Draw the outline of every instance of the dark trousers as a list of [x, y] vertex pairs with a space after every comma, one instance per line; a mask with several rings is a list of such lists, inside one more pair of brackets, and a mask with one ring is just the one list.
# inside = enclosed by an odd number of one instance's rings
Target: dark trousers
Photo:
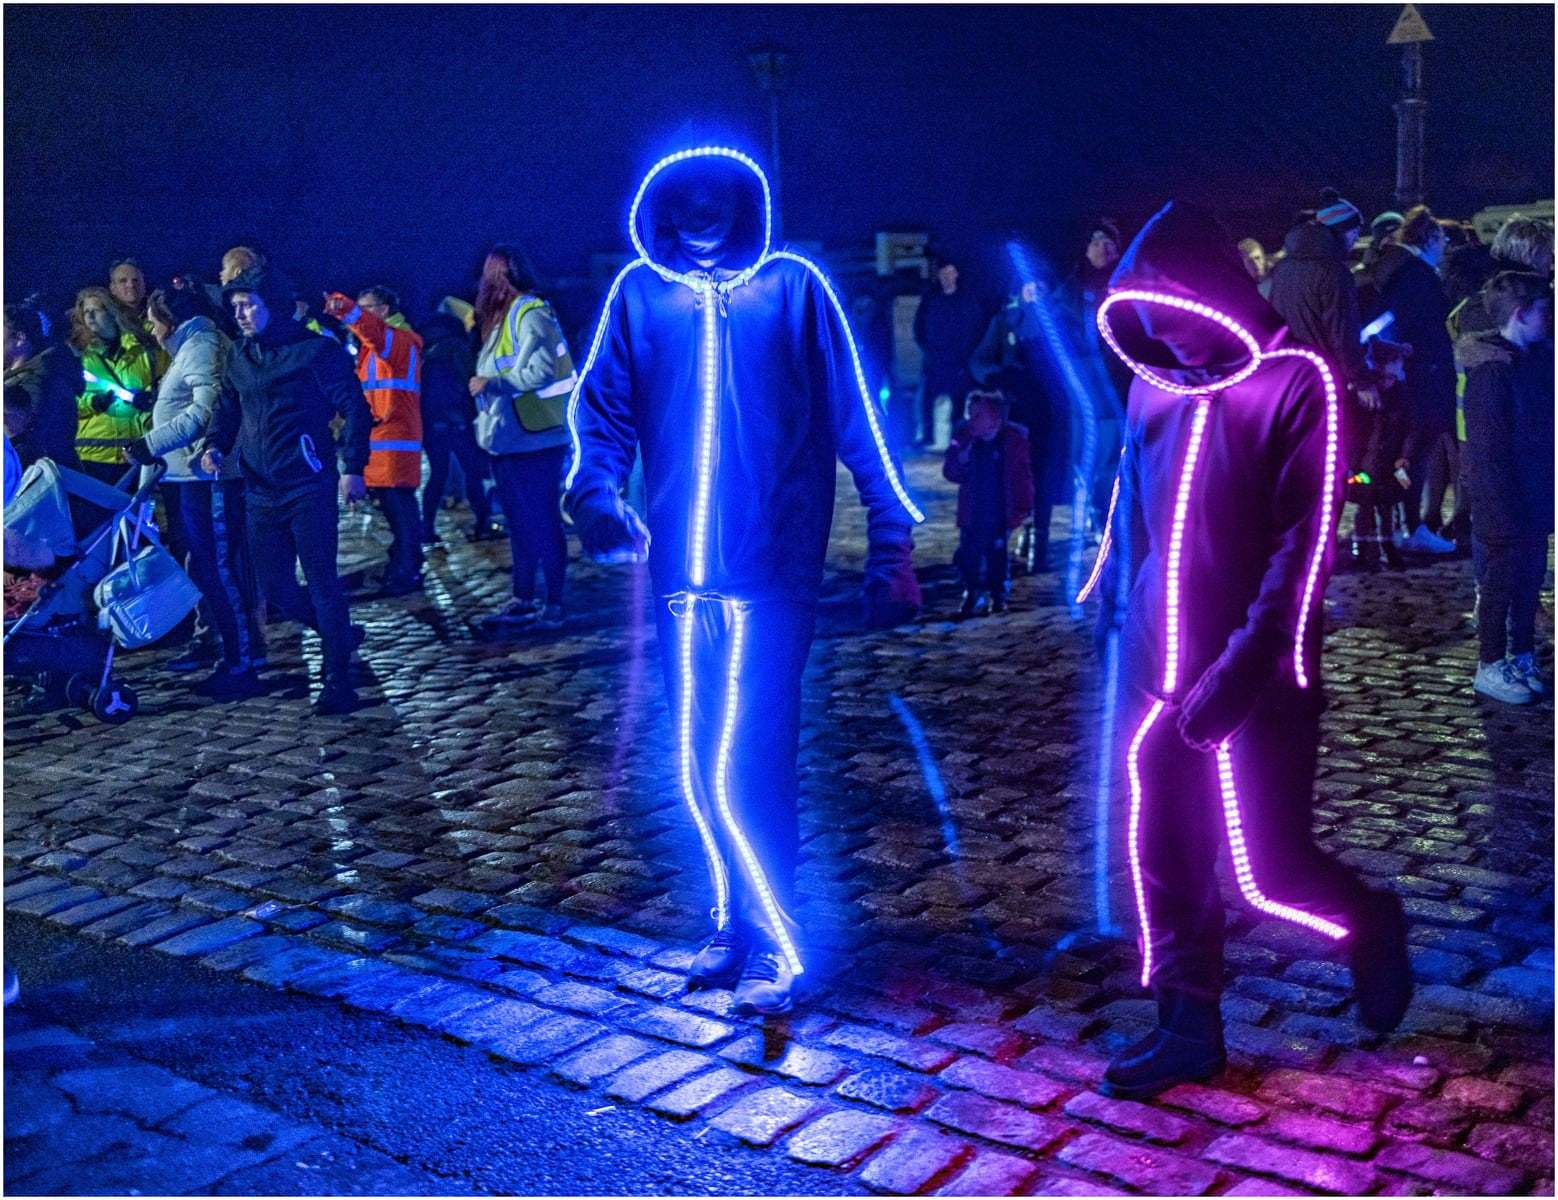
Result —
[[698, 828], [714, 885], [716, 920], [734, 919], [770, 933], [789, 929], [799, 842], [797, 763], [802, 675], [815, 630], [815, 607], [786, 599], [750, 603], [708, 598], [679, 597], [657, 601], [657, 630], [677, 745], [687, 750], [673, 766]]
[[960, 529], [956, 558], [964, 589], [970, 592], [985, 590], [998, 595], [1005, 595], [1008, 571], [1008, 534], [1004, 528], [988, 529], [970, 528]]
[[950, 425], [954, 430], [963, 419], [963, 410], [966, 396], [973, 386], [972, 379], [963, 370], [930, 368], [926, 370], [922, 380], [921, 399], [921, 440], [928, 445], [935, 441], [935, 404], [941, 395], [951, 396], [951, 410]]
[[129, 463], [105, 463], [86, 460], [82, 460], [78, 465], [81, 472], [99, 481], [111, 486], [116, 485], [130, 468]]
[[[338, 507], [333, 476], [325, 486], [313, 485], [288, 493], [270, 494], [256, 488], [249, 491], [246, 498], [249, 543], [259, 587], [276, 615], [314, 629], [320, 636], [325, 679], [347, 679], [352, 648], [347, 602], [337, 572], [338, 536]], [[294, 564], [301, 563], [308, 589], [298, 585]]]
[[[1184, 742], [1177, 729], [1178, 708], [1163, 705], [1136, 688], [1127, 690], [1130, 723], [1125, 727], [1130, 788], [1132, 819], [1127, 832], [1131, 862], [1140, 864], [1152, 989], [1216, 999], [1223, 985], [1224, 908], [1215, 873], [1220, 846], [1241, 844], [1247, 852], [1251, 881], [1239, 888], [1246, 903], [1256, 903], [1250, 887], [1265, 900], [1346, 926], [1367, 894], [1358, 879], [1318, 849], [1312, 836], [1313, 792], [1321, 705], [1310, 696], [1289, 691], [1270, 693], [1232, 743], [1230, 753], [1239, 837], [1233, 836], [1216, 753], [1195, 751]], [[1316, 931], [1316, 942], [1329, 945], [1333, 938]]]
[[534, 599], [536, 570], [539, 564], [544, 577], [546, 604], [562, 604], [567, 552], [559, 504], [566, 447], [518, 454], [493, 455], [490, 459], [499, 497], [505, 514], [512, 557], [512, 589], [514, 598], [524, 603]]
[[416, 490], [411, 487], [368, 488], [370, 495], [388, 522], [392, 536], [385, 573], [386, 580], [402, 581], [419, 577], [423, 566], [421, 543], [422, 524], [418, 510]]
[[448, 482], [451, 457], [458, 460], [463, 476], [466, 495], [478, 529], [491, 524], [491, 506], [485, 485], [490, 472], [487, 456], [477, 444], [470, 428], [436, 429], [430, 427], [424, 431], [424, 452], [427, 458], [429, 472], [421, 497], [422, 532], [424, 540], [432, 540], [436, 534], [436, 515]]
[[1435, 460], [1444, 453], [1443, 440], [1447, 436], [1453, 439], [1453, 432], [1434, 427], [1412, 427], [1406, 437], [1400, 456], [1408, 461], [1409, 485], [1403, 498], [1406, 518], [1406, 532], [1409, 536], [1422, 523], [1432, 531], [1437, 531], [1442, 522], [1442, 507], [1447, 479], [1441, 470], [1435, 480]]
[[217, 482], [193, 482], [167, 486], [180, 492], [176, 507], [182, 542], [188, 553], [187, 570], [202, 594], [203, 610], [222, 643], [224, 661], [233, 666], [246, 663], [257, 654], [253, 621], [254, 582], [247, 547], [247, 521], [243, 481], [234, 479]]
[[1545, 537], [1492, 542], [1473, 536], [1474, 567], [1478, 584], [1477, 619], [1481, 663], [1501, 662], [1506, 655], [1517, 656], [1533, 652], [1535, 621], [1541, 587], [1546, 573], [1547, 541]]

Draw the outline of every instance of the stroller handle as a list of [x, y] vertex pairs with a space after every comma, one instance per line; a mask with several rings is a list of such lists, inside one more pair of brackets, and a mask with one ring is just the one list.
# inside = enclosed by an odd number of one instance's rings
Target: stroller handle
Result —
[[[131, 504], [144, 502], [168, 470], [166, 462], [159, 458], [146, 467], [132, 466], [116, 483], [117, 490], [130, 492]], [[132, 490], [132, 485], [137, 477], [143, 477], [143, 482]]]

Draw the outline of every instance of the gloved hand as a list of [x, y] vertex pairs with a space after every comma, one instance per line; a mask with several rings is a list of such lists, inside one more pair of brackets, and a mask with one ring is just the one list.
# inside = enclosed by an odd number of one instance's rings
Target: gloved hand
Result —
[[106, 390], [97, 392], [92, 395], [90, 403], [92, 408], [99, 413], [107, 413], [112, 406], [116, 398], [115, 394]]
[[913, 542], [911, 527], [901, 523], [873, 521], [868, 530], [868, 545], [864, 584], [865, 622], [868, 628], [887, 628], [911, 620], [919, 613], [923, 600], [921, 589], [913, 570], [912, 560]]
[[340, 292], [330, 292], [325, 295], [324, 311], [332, 317], [341, 318], [351, 311], [355, 306], [355, 301]]
[[154, 392], [143, 390], [138, 390], [131, 393], [129, 403], [135, 410], [143, 413], [151, 411], [154, 406], [156, 397]]
[[636, 512], [617, 495], [604, 489], [598, 489], [575, 500], [570, 507], [584, 553], [595, 562], [607, 564], [641, 563], [647, 561], [650, 538], [649, 532]]
[[1193, 749], [1206, 752], [1233, 738], [1249, 719], [1260, 701], [1266, 680], [1256, 671], [1239, 661], [1220, 658], [1211, 665], [1185, 696], [1178, 715], [1178, 728], [1183, 741]]
[[145, 438], [143, 437], [135, 440], [125, 448], [125, 455], [130, 463], [143, 467], [151, 465], [158, 460], [150, 451]]

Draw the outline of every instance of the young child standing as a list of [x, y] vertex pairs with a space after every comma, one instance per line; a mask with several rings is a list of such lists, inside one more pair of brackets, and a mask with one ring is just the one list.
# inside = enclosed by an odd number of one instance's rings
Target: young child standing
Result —
[[1476, 338], [1476, 353], [1468, 356], [1468, 376], [1464, 401], [1468, 489], [1473, 499], [1473, 552], [1478, 584], [1477, 616], [1480, 651], [1474, 686], [1476, 693], [1510, 704], [1528, 704], [1550, 689], [1534, 662], [1534, 623], [1540, 589], [1545, 575], [1548, 537], [1554, 530], [1554, 373], [1552, 291], [1550, 283], [1535, 274], [1503, 271], [1484, 287], [1483, 302], [1498, 331]]
[[956, 559], [965, 586], [959, 615], [965, 617], [1006, 609], [1009, 533], [1026, 522], [1034, 506], [1034, 483], [1026, 430], [1008, 420], [1009, 402], [1001, 392], [972, 391], [968, 397], [969, 420], [955, 432], [945, 455], [943, 477], [959, 486], [957, 520], [960, 536]]

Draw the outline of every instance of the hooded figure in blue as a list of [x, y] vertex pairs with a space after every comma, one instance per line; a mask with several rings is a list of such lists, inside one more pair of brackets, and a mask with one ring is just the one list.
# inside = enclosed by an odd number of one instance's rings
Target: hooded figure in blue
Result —
[[[679, 781], [707, 856], [714, 894], [714, 933], [690, 967], [689, 986], [735, 986], [738, 1009], [768, 1014], [788, 1011], [802, 963], [792, 910], [798, 839], [796, 766], [801, 676], [810, 646], [833, 509], [837, 459], [848, 466], [868, 515], [867, 622], [881, 627], [911, 618], [921, 602], [911, 563], [913, 524], [923, 520], [883, 439], [883, 426], [836, 294], [821, 270], [797, 254], [771, 250], [769, 185], [755, 163], [739, 151], [710, 147], [671, 154], [647, 173], [630, 208], [629, 233], [638, 255], [614, 280], [569, 409], [575, 449], [567, 499], [586, 552], [599, 561], [648, 561], [657, 598], [657, 622], [677, 739]], [[643, 454], [648, 526], [620, 498], [637, 450]]]

